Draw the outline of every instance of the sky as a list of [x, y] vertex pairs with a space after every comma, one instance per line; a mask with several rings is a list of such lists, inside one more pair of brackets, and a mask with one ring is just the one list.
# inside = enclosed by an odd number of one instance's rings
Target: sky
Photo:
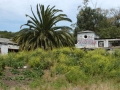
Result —
[[[61, 22], [57, 25], [65, 25], [70, 26], [70, 25], [75, 23], [77, 22], [77, 18], [76, 17], [79, 11], [78, 8], [79, 5], [83, 6], [83, 0], [0, 0], [0, 31], [5, 31], [3, 30], [14, 32], [16, 32], [20, 30], [20, 26], [27, 23], [27, 21], [29, 18], [24, 15], [27, 14], [31, 16], [32, 16], [31, 10], [30, 7], [31, 5], [35, 14], [36, 10], [36, 6], [37, 4], [41, 4], [45, 5], [46, 8], [49, 4], [51, 6], [49, 7], [55, 6], [55, 9], [59, 9], [63, 10], [63, 13], [67, 15], [67, 17], [71, 19], [72, 21], [72, 23], [68, 22]], [[89, 0], [89, 6], [94, 7], [96, 5], [98, 7], [100, 7], [104, 9], [107, 9], [120, 7], [120, 0]]]

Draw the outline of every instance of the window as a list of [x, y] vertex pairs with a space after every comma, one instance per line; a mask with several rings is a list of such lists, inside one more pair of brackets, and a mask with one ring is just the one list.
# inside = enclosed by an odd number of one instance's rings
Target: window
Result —
[[98, 47], [104, 47], [104, 41], [98, 41]]
[[84, 38], [87, 38], [87, 35], [84, 35]]

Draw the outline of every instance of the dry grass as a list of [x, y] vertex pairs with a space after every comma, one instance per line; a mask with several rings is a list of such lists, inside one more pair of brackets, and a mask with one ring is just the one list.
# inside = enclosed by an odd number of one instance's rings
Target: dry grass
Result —
[[[44, 75], [41, 80], [39, 79], [33, 82], [31, 82], [31, 84], [26, 85], [23, 83], [22, 83], [11, 85], [11, 87], [4, 87], [4, 85], [1, 89], [0, 87], [0, 90], [120, 90], [120, 82], [116, 83], [118, 84], [116, 86], [114, 82], [113, 81], [115, 80], [96, 81], [98, 80], [93, 79], [95, 80], [91, 81], [93, 80], [89, 81], [93, 83], [85, 83], [81, 82], [77, 84], [72, 84], [68, 82], [67, 81], [64, 75], [63, 74], [61, 75], [56, 75], [53, 77], [51, 77], [50, 72], [50, 70], [45, 70], [44, 73]], [[12, 84], [12, 82], [14, 81], [12, 81], [12, 80], [8, 82]], [[8, 70], [7, 73], [8, 75]]]
[[[105, 83], [95, 84], [83, 86], [80, 85], [74, 86], [70, 84], [69, 83], [69, 87], [64, 87], [57, 89], [53, 87], [52, 88], [50, 84], [46, 84], [41, 87], [38, 87], [34, 89], [34, 90], [120, 90], [120, 86], [116, 87], [112, 84], [114, 83], [108, 82]], [[31, 87], [22, 86], [20, 87], [13, 87], [8, 90], [33, 90], [33, 89], [29, 88]], [[4, 90], [5, 89], [0, 89], [0, 90]]]
[[91, 84], [85, 83], [74, 85], [70, 83], [67, 82], [64, 75], [57, 75], [53, 77], [50, 76], [50, 72], [50, 71], [48, 70], [44, 71], [44, 75], [42, 80], [44, 81], [37, 80], [37, 83], [36, 81], [34, 82], [38, 84], [36, 85], [38, 86], [33, 87], [29, 85], [20, 84], [19, 86], [13, 86], [9, 88], [7, 87], [6, 89], [6, 87], [2, 89], [0, 87], [0, 90], [120, 90], [120, 83], [116, 83], [118, 84], [116, 86], [115, 84], [112, 80], [108, 80], [103, 82], [104, 81], [99, 81], [98, 83], [98, 81]]

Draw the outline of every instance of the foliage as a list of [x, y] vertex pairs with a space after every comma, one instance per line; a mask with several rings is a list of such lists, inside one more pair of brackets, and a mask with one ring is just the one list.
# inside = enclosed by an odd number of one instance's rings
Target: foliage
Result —
[[55, 6], [54, 6], [50, 8], [50, 6], [49, 6], [45, 9], [44, 5], [37, 4], [36, 8], [37, 10], [37, 17], [34, 13], [31, 7], [31, 10], [33, 17], [32, 17], [28, 15], [25, 15], [31, 19], [26, 22], [28, 23], [23, 25], [28, 27], [27, 28], [23, 28], [14, 39], [17, 43], [19, 43], [22, 50], [24, 49], [27, 50], [39, 48], [48, 49], [52, 49], [54, 47], [71, 46], [75, 45], [74, 44], [74, 42], [72, 36], [69, 31], [71, 30], [71, 28], [66, 26], [56, 26], [57, 23], [61, 21], [67, 21], [72, 22], [71, 19], [67, 18], [67, 15], [63, 14], [57, 14], [58, 12], [62, 12], [62, 10], [56, 9], [55, 10]]
[[63, 64], [57, 64], [52, 67], [51, 68], [51, 76], [54, 76], [58, 74], [64, 74], [68, 72], [69, 68], [67, 65]]
[[116, 38], [120, 37], [119, 35], [120, 33], [119, 26], [120, 28], [120, 8], [119, 8], [103, 9], [99, 7], [96, 7], [96, 6], [93, 8], [89, 6], [89, 0], [84, 0], [83, 6], [79, 6], [78, 8], [79, 10], [77, 15], [77, 19], [76, 26], [74, 30], [74, 34], [75, 40], [76, 42], [76, 38], [78, 37], [76, 37], [78, 32], [88, 30], [94, 31], [99, 37], [100, 35], [100, 38]]
[[[6, 77], [6, 79], [11, 81], [12, 80], [20, 81], [29, 80], [34, 80], [38, 78], [42, 78], [42, 79], [49, 76], [48, 81], [52, 83], [51, 85], [55, 84], [57, 85], [61, 84], [61, 81], [52, 82], [51, 79], [52, 78], [57, 78], [62, 76], [66, 80], [65, 82], [77, 85], [82, 82], [84, 83], [93, 82], [98, 80], [111, 79], [115, 80], [115, 82], [119, 82], [120, 80], [120, 50], [114, 50], [113, 54], [106, 51], [103, 49], [97, 49], [90, 51], [85, 52], [85, 51], [78, 49], [73, 48], [69, 48], [65, 47], [66, 48], [62, 48], [45, 51], [41, 49], [39, 49], [32, 51], [27, 52], [25, 51], [20, 52], [16, 53], [9, 53], [8, 55], [0, 56], [1, 60], [0, 58], [2, 65], [4, 62], [4, 67], [6, 66], [8, 66], [12, 68], [10, 71], [13, 75], [19, 75], [18, 79], [16, 76], [14, 77], [16, 78], [10, 77]], [[23, 69], [23, 67], [19, 68], [14, 68], [14, 64], [17, 62], [17, 63], [22, 62], [27, 66], [27, 69]], [[49, 71], [49, 74], [47, 74], [43, 71]], [[4, 68], [3, 68], [1, 72], [3, 73], [4, 72]], [[23, 71], [18, 71], [21, 69]]]
[[28, 63], [29, 66], [34, 68], [35, 67], [39, 67], [40, 63], [40, 57], [35, 58], [37, 57], [31, 57]]
[[18, 32], [13, 33], [15, 32], [2, 31], [0, 31], [0, 38], [6, 38], [10, 39], [14, 37], [17, 33]]
[[11, 73], [14, 74], [18, 74], [18, 76], [20, 72], [16, 69], [11, 69]]
[[2, 74], [3, 69], [4, 71], [5, 65], [4, 58], [0, 55], [0, 77]]
[[98, 32], [96, 30], [98, 29], [99, 25], [103, 19], [104, 21], [105, 19], [105, 17], [101, 14], [99, 12], [98, 13], [96, 9], [92, 9], [91, 7], [84, 7], [86, 8], [81, 8], [81, 9], [77, 16], [77, 26], [78, 26], [80, 30], [91, 30], [95, 32]]
[[[81, 69], [83, 69], [85, 73], [89, 76], [97, 76], [101, 75], [103, 77], [109, 77], [113, 76], [115, 78], [115, 77], [119, 78], [118, 75], [119, 75], [119, 71], [120, 67], [116, 64], [116, 62], [119, 63], [119, 59], [118, 61], [117, 57], [115, 57], [112, 55], [108, 53], [103, 50], [97, 49], [99, 50], [91, 51], [85, 55], [85, 56], [81, 61], [82, 65], [81, 63]], [[110, 73], [114, 71], [115, 71], [116, 71], [114, 74], [114, 75]], [[116, 72], [118, 73], [116, 74], [115, 74]]]
[[[120, 36], [120, 29], [115, 26], [110, 26], [112, 27], [104, 28], [100, 28], [98, 33], [97, 31], [97, 33], [100, 37], [100, 38], [104, 37], [105, 38], [119, 38]], [[106, 34], [106, 32], [107, 32], [107, 33]]]
[[16, 53], [10, 53], [3, 58], [5, 58], [5, 62], [7, 66], [12, 67], [16, 69], [20, 68], [24, 68], [23, 67], [25, 64], [27, 60], [25, 59], [27, 59], [26, 56], [27, 58], [26, 54], [25, 54], [22, 52], [20, 52], [20, 53], [16, 55]]
[[67, 77], [65, 78], [69, 81], [68, 82], [76, 84], [80, 81], [81, 81], [81, 79], [85, 81], [86, 77], [86, 74], [85, 76], [84, 72], [81, 71], [79, 66], [72, 66], [74, 67], [70, 67], [69, 73], [68, 71], [65, 76]]

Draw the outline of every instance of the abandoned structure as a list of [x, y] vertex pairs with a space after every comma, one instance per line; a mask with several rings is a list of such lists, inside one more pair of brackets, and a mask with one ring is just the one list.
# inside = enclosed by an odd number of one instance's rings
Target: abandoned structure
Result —
[[9, 52], [17, 52], [19, 50], [19, 46], [11, 40], [6, 38], [0, 38], [0, 54], [2, 54], [3, 55], [8, 53]]
[[109, 48], [116, 47], [120, 46], [120, 39], [100, 39], [99, 36], [98, 36], [92, 31], [86, 30], [88, 31], [84, 31], [78, 32], [77, 37], [77, 44], [75, 44], [75, 47], [78, 48], [92, 48], [90, 49], [99, 48]]

